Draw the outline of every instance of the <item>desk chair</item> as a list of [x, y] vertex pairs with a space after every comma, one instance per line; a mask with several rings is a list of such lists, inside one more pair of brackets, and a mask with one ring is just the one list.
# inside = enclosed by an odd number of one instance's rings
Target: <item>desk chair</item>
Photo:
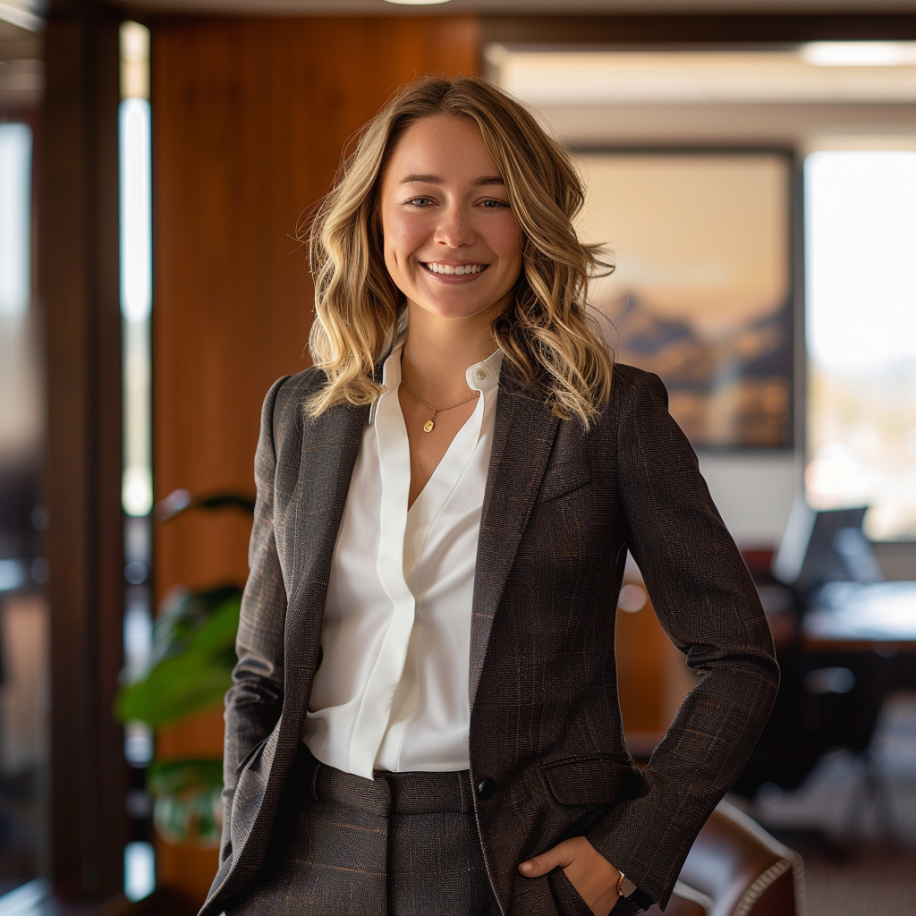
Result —
[[[784, 846], [741, 811], [727, 802], [721, 802], [701, 831], [690, 852], [664, 916], [806, 916], [803, 863], [800, 855]], [[647, 912], [653, 916], [662, 916], [662, 911], [656, 905]]]

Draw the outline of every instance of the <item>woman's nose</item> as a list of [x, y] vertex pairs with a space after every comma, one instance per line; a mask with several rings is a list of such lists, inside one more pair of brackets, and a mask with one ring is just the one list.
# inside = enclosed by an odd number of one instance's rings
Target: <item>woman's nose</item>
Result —
[[435, 238], [436, 242], [455, 248], [472, 244], [476, 241], [476, 233], [473, 228], [471, 216], [463, 208], [455, 206], [445, 209], [442, 214], [442, 218], [438, 224]]

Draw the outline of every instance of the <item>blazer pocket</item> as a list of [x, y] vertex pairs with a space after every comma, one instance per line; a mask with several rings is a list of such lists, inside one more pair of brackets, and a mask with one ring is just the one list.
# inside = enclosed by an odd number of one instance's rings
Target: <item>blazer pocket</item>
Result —
[[542, 503], [557, 500], [567, 496], [591, 484], [591, 476], [588, 469], [578, 462], [565, 462], [548, 469], [538, 495], [538, 502]]
[[564, 805], [597, 806], [612, 805], [624, 799], [638, 795], [642, 779], [640, 772], [628, 763], [606, 755], [597, 755], [588, 757], [567, 758], [540, 765], [552, 797], [559, 803]]
[[549, 885], [559, 916], [594, 916], [593, 912], [566, 875], [562, 867], [558, 867], [547, 874]]

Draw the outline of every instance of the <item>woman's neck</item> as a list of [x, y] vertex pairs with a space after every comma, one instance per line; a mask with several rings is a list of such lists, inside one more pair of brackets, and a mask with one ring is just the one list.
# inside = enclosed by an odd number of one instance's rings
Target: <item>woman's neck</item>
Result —
[[491, 355], [497, 349], [489, 330], [492, 318], [489, 314], [471, 316], [465, 319], [448, 319], [432, 315], [420, 309], [412, 309], [409, 314], [407, 334], [401, 356], [402, 377], [407, 386], [426, 401], [437, 406], [457, 400], [469, 393], [466, 377], [467, 368]]

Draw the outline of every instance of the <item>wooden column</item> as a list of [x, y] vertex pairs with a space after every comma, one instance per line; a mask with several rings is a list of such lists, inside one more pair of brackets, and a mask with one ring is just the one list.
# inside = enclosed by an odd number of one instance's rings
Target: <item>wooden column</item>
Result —
[[68, 897], [106, 899], [123, 889], [123, 852], [127, 831], [123, 737], [111, 711], [122, 659], [123, 586], [121, 484], [121, 324], [119, 304], [118, 177], [119, 23], [122, 14], [98, 2], [52, 3], [46, 34], [46, 92], [41, 125], [41, 154], [37, 170], [39, 209], [39, 296], [47, 364], [48, 456], [45, 499], [49, 514], [47, 541], [51, 627], [51, 871], [55, 890]]
[[[180, 486], [197, 495], [223, 489], [253, 492], [253, 462], [261, 403], [269, 385], [281, 375], [305, 369], [313, 299], [305, 252], [295, 239], [298, 220], [328, 191], [346, 139], [376, 111], [396, 86], [431, 71], [451, 74], [479, 72], [478, 22], [469, 18], [347, 18], [163, 20], [153, 23], [152, 90], [154, 162], [154, 469], [157, 500]], [[250, 519], [229, 513], [209, 516], [181, 516], [158, 527], [155, 539], [155, 584], [160, 597], [173, 586], [204, 587], [226, 581], [244, 582]], [[216, 870], [216, 855], [159, 844], [160, 880], [199, 904]], [[222, 715], [215, 713], [159, 735], [158, 752], [163, 756], [221, 753]]]

